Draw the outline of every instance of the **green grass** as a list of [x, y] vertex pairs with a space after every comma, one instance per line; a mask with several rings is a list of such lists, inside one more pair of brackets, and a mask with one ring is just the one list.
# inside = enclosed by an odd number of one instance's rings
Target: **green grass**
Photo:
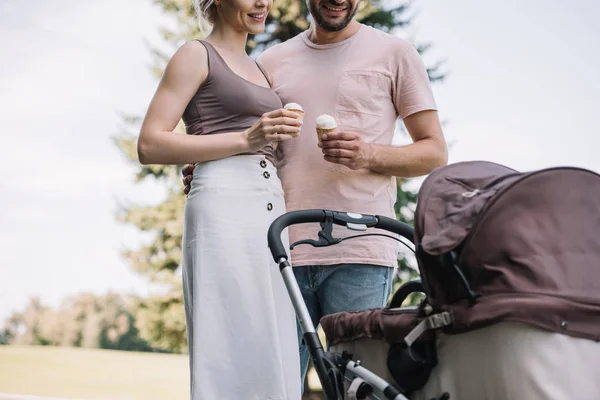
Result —
[[13, 346], [0, 346], [0, 393], [21, 394], [73, 398], [91, 400], [139, 400], [189, 399], [188, 357], [184, 355], [161, 354], [88, 349], [33, 346], [29, 347]]

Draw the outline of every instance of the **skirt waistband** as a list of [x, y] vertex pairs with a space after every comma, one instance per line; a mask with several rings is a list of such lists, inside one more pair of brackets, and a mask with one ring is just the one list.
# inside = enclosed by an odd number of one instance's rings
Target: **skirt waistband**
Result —
[[265, 156], [259, 155], [237, 155], [221, 159], [196, 164], [193, 175], [192, 190], [196, 187], [233, 190], [255, 190], [283, 192], [276, 168]]

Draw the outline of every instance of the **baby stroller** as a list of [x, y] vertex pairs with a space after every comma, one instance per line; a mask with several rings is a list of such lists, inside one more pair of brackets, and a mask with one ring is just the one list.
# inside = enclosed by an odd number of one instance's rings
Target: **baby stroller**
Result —
[[[584, 169], [565, 167], [522, 173], [498, 164], [477, 161], [453, 164], [433, 171], [423, 183], [418, 195], [414, 233], [409, 226], [388, 218], [319, 210], [298, 211], [286, 214], [274, 222], [269, 232], [269, 245], [275, 259], [280, 265], [327, 399], [361, 398], [425, 400], [450, 397], [461, 400], [552, 399], [596, 399], [600, 390], [600, 242], [600, 176]], [[363, 231], [372, 226], [398, 234], [414, 243], [420, 279], [406, 283], [395, 293], [388, 307], [354, 313], [340, 313], [324, 317], [321, 321], [329, 346], [328, 353], [323, 350], [307, 315], [279, 235], [286, 226], [305, 222], [320, 222], [322, 229], [313, 245], [330, 245], [340, 241], [331, 235], [331, 224], [345, 225], [350, 229]], [[402, 307], [405, 297], [414, 292], [422, 292], [425, 296], [417, 307]]]
[[[287, 227], [294, 224], [319, 222], [322, 229], [318, 234], [319, 240], [305, 240], [295, 244], [310, 244], [314, 246], [326, 246], [338, 243], [342, 240], [332, 237], [333, 224], [346, 226], [350, 230], [364, 231], [371, 227], [390, 231], [412, 241], [413, 229], [408, 225], [390, 218], [325, 210], [300, 210], [286, 213], [277, 218], [271, 225], [268, 232], [268, 244], [273, 257], [278, 264], [301, 326], [303, 331], [303, 339], [309, 349], [312, 360], [323, 389], [326, 400], [343, 400], [347, 398], [346, 392], [350, 392], [354, 399], [366, 399], [368, 395], [376, 399], [407, 400], [406, 392], [400, 387], [383, 379], [361, 365], [359, 360], [353, 360], [352, 355], [345, 352], [325, 352], [310, 317], [294, 275], [284, 246], [281, 239], [281, 233]], [[349, 388], [345, 381], [351, 381]]]

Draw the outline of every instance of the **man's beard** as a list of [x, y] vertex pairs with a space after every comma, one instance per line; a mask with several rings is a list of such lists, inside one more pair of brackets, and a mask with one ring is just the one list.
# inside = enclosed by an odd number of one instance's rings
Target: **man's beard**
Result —
[[310, 12], [314, 19], [315, 23], [323, 29], [329, 32], [335, 32], [340, 31], [346, 27], [352, 20], [356, 14], [358, 7], [355, 7], [353, 11], [350, 4], [348, 14], [341, 22], [336, 24], [332, 24], [328, 22], [324, 19], [320, 13], [320, 8], [316, 8], [319, 7], [314, 5], [310, 1], [309, 3]]

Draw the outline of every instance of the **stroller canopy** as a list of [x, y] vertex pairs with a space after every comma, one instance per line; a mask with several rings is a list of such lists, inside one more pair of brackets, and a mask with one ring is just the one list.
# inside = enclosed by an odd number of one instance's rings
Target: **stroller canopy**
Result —
[[[436, 170], [425, 180], [419, 193], [415, 219], [415, 240], [427, 255], [439, 255], [453, 250], [456, 254], [455, 262], [471, 286], [481, 297], [471, 310], [454, 308], [455, 329], [468, 329], [475, 325], [488, 324], [496, 320], [515, 320], [532, 323], [541, 327], [596, 339], [600, 339], [600, 323], [597, 318], [600, 313], [600, 175], [584, 169], [569, 167], [552, 168], [524, 173], [493, 163], [477, 161], [453, 164]], [[426, 274], [432, 290], [443, 292], [447, 283], [441, 280], [433, 267], [424, 262], [420, 266], [422, 275]], [[450, 296], [444, 300], [452, 304]]]
[[[425, 283], [428, 300], [438, 312], [450, 312], [452, 324], [441, 329], [448, 334], [462, 333], [504, 321], [521, 322], [554, 332], [600, 341], [600, 224], [600, 175], [584, 169], [569, 167], [552, 168], [524, 173], [490, 162], [477, 161], [452, 164], [435, 170], [424, 181], [419, 192], [415, 218], [415, 241], [421, 277]], [[380, 339], [393, 343], [408, 333], [418, 323], [413, 310], [383, 310], [368, 310], [362, 313], [342, 313], [326, 316], [321, 321], [329, 342], [336, 343], [362, 338]], [[478, 297], [471, 303], [462, 293], [447, 264], [440, 261], [451, 253], [452, 262]]]
[[426, 252], [437, 255], [453, 249], [462, 242], [470, 231], [481, 211], [488, 201], [492, 197], [500, 190], [511, 184], [521, 176], [517, 171], [497, 164], [482, 162], [465, 162], [450, 165], [434, 171], [424, 182], [419, 192], [415, 220], [415, 234]]

